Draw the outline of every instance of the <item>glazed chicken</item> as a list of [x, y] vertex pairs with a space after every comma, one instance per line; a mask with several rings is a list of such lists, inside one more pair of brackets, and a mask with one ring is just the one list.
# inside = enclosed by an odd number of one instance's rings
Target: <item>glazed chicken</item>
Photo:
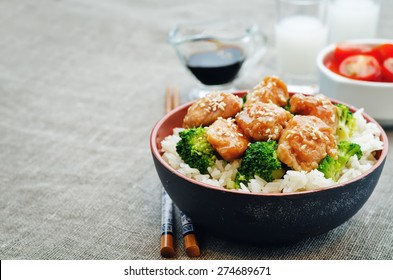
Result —
[[337, 127], [338, 121], [337, 107], [331, 103], [331, 102], [328, 98], [321, 94], [315, 95], [310, 95], [296, 94], [291, 97], [290, 102], [290, 109], [291, 113], [303, 115], [310, 115], [317, 116], [333, 129], [334, 133]]
[[211, 124], [219, 118], [219, 117], [226, 118], [234, 117], [241, 110], [242, 106], [242, 101], [239, 97], [235, 95], [230, 93], [218, 92], [212, 92], [204, 97], [199, 99], [190, 106], [185, 117], [183, 121], [183, 128], [189, 128], [201, 126], [206, 126]]
[[256, 141], [260, 141], [275, 140], [279, 139], [282, 131], [286, 126], [291, 117], [292, 117], [290, 113], [284, 109], [272, 103], [254, 102], [248, 106], [243, 109], [240, 113], [236, 115], [236, 121], [246, 136]]
[[279, 160], [286, 164], [291, 168], [297, 171], [310, 171], [318, 167], [320, 161], [328, 155], [329, 155], [336, 159], [337, 157], [337, 150], [336, 141], [331, 127], [329, 126], [319, 118], [314, 116], [306, 116], [296, 115], [288, 123], [287, 127], [283, 131], [280, 139], [278, 143], [277, 153]]
[[220, 155], [224, 159], [228, 162], [241, 157], [247, 148], [249, 143], [248, 139], [244, 135], [242, 131], [234, 122], [235, 120], [231, 118], [225, 119], [220, 117], [212, 124], [206, 129], [207, 139], [208, 141]]
[[281, 107], [286, 106], [289, 98], [289, 95], [286, 84], [282, 80], [277, 77], [273, 76], [266, 76], [263, 81], [259, 84], [247, 95], [247, 99], [244, 106], [248, 106], [253, 103], [258, 101], [266, 103], [273, 103]]

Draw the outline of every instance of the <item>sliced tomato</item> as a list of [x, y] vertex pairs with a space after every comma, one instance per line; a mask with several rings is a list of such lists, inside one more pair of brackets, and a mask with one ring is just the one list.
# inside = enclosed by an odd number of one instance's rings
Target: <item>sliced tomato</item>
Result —
[[370, 55], [374, 57], [379, 61], [381, 61], [381, 53], [379, 49], [374, 46], [363, 44], [343, 43], [339, 43], [341, 44], [337, 44], [334, 53], [334, 57], [338, 64], [339, 64], [345, 59], [348, 57], [355, 55], [363, 54], [364, 55]]
[[339, 66], [339, 73], [344, 76], [350, 78], [359, 80], [372, 81], [381, 81], [381, 68], [378, 61], [375, 57], [368, 55], [354, 55], [350, 56], [343, 60]]
[[383, 80], [389, 82], [393, 82], [393, 57], [390, 57], [385, 60], [382, 65], [382, 74]]
[[393, 44], [386, 43], [379, 46], [378, 47], [379, 50], [383, 59], [384, 59], [388, 58], [393, 57]]

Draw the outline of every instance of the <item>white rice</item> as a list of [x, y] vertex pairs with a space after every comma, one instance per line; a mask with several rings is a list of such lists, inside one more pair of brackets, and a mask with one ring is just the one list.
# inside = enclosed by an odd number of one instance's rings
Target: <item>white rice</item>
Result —
[[[363, 153], [362, 157], [359, 161], [356, 155], [351, 158], [341, 173], [337, 182], [335, 182], [331, 179], [326, 179], [322, 173], [316, 169], [309, 172], [288, 170], [282, 179], [277, 179], [272, 182], [268, 182], [257, 176], [246, 185], [240, 184], [238, 191], [258, 193], [285, 193], [326, 188], [335, 184], [345, 182], [357, 177], [371, 168], [377, 161], [374, 156], [374, 152], [383, 149], [383, 143], [380, 139], [380, 129], [373, 123], [367, 123], [362, 114], [363, 108], [354, 113], [357, 124], [357, 129], [354, 133], [350, 141], [360, 145]], [[229, 163], [223, 160], [217, 160], [214, 166], [208, 168], [209, 174], [202, 174], [196, 169], [191, 167], [182, 160], [176, 151], [176, 144], [180, 140], [179, 133], [183, 128], [175, 128], [172, 135], [168, 136], [161, 142], [163, 154], [163, 158], [175, 169], [186, 176], [205, 183], [215, 186], [230, 189], [235, 189], [235, 177], [240, 164], [241, 160], [235, 160]]]

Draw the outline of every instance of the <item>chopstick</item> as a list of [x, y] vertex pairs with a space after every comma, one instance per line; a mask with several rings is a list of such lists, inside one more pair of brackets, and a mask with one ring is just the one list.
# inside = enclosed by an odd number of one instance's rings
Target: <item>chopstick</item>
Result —
[[[169, 196], [163, 188], [162, 195], [162, 208], [161, 247], [160, 252], [163, 257], [170, 258], [175, 255], [173, 235], [173, 205], [172, 201]], [[200, 255], [200, 251], [199, 246], [197, 242], [195, 231], [191, 219], [187, 217], [184, 213], [180, 211], [182, 224], [182, 231], [184, 243], [186, 254], [190, 257], [196, 257]], [[176, 87], [172, 90], [167, 86], [165, 97], [165, 112], [167, 113], [179, 105], [179, 91]]]
[[179, 98], [180, 100], [179, 94], [179, 90], [175, 87], [173, 90], [173, 95], [171, 92], [171, 88], [169, 87], [166, 88], [165, 99], [165, 113], [168, 113], [173, 109], [179, 106]]
[[169, 196], [163, 188], [162, 191], [162, 201], [161, 224], [161, 238], [160, 251], [160, 255], [166, 258], [170, 258], [174, 257], [175, 253], [174, 247], [173, 230], [173, 205], [172, 201]]
[[[161, 217], [161, 234], [160, 253], [162, 257], [169, 258], [173, 258], [175, 254], [173, 234], [173, 204], [171, 199], [163, 187], [162, 192]], [[171, 93], [171, 89], [167, 86], [165, 94], [165, 114], [172, 110], [173, 99], [176, 98]]]
[[180, 212], [181, 219], [182, 225], [182, 231], [185, 249], [188, 256], [191, 257], [196, 257], [200, 256], [200, 249], [197, 242], [195, 231], [194, 227], [192, 223], [192, 220], [188, 217], [181, 211]]

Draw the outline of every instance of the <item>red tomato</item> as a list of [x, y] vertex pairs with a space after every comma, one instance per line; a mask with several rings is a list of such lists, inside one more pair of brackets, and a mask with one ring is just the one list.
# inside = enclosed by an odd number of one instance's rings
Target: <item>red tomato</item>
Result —
[[374, 56], [378, 61], [382, 61], [380, 51], [378, 48], [370, 45], [365, 45], [349, 43], [339, 43], [341, 44], [337, 44], [334, 53], [334, 57], [337, 63], [339, 64], [345, 59], [350, 56], [357, 55], [361, 54]]
[[380, 81], [381, 77], [381, 68], [378, 61], [375, 57], [368, 55], [354, 55], [350, 56], [343, 60], [339, 66], [339, 73], [344, 76], [350, 78], [359, 80], [372, 81]]
[[390, 57], [383, 62], [382, 67], [382, 74], [384, 81], [391, 82], [393, 82], [393, 57]]
[[330, 61], [325, 62], [325, 66], [332, 71], [337, 74], [341, 74], [339, 72], [339, 65], [335, 62], [337, 61], [332, 60]]
[[393, 57], [393, 44], [391, 44], [385, 43], [387, 44], [383, 44], [378, 47], [381, 54], [384, 59], [391, 57]]

